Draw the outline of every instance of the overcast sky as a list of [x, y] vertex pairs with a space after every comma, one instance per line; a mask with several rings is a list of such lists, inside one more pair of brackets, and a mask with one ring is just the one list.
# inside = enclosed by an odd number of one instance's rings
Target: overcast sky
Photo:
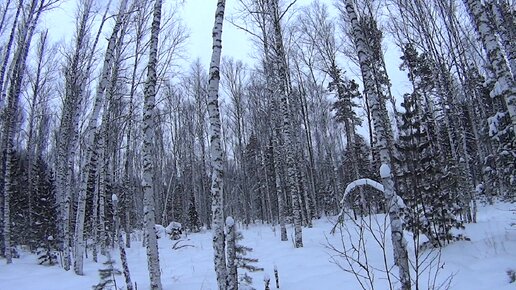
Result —
[[[182, 10], [181, 16], [184, 22], [191, 32], [187, 47], [188, 57], [192, 59], [200, 57], [204, 64], [208, 65], [211, 55], [212, 37], [211, 37], [217, 0], [186, 0]], [[56, 8], [44, 14], [42, 21], [43, 27], [48, 28], [51, 36], [54, 40], [58, 40], [62, 39], [69, 40], [73, 34], [75, 22], [75, 13], [78, 0], [65, 0]], [[230, 55], [238, 59], [248, 59], [251, 47], [246, 33], [236, 28], [226, 21], [224, 24], [223, 43], [224, 55]], [[226, 15], [231, 15], [235, 8], [236, 1], [228, 0], [226, 8]], [[165, 6], [166, 10], [167, 2], [172, 3], [172, 0], [164, 0]], [[112, 8], [115, 9], [115, 1], [113, 1]], [[100, 3], [108, 0], [96, 0]]]
[[[208, 68], [211, 55], [212, 41], [211, 37], [217, 0], [186, 0], [181, 12], [182, 19], [191, 32], [187, 45], [186, 54], [190, 61], [199, 57], [204, 65]], [[51, 36], [54, 40], [64, 39], [69, 41], [74, 31], [76, 9], [78, 0], [63, 0], [60, 6], [51, 12], [47, 12], [42, 20], [43, 27], [49, 28]], [[253, 50], [249, 34], [237, 28], [225, 20], [223, 31], [223, 55], [243, 60], [248, 63], [253, 62], [257, 54]], [[385, 59], [393, 86], [392, 90], [394, 95], [401, 96], [409, 87], [405, 72], [399, 71], [400, 53], [394, 44], [384, 41], [384, 46], [387, 50]], [[234, 18], [239, 0], [226, 0], [226, 19]], [[353, 78], [358, 78], [358, 68], [346, 67], [347, 75]], [[308, 4], [313, 0], [297, 0], [294, 9]], [[332, 4], [335, 0], [318, 0], [328, 4], [334, 12]], [[165, 9], [169, 4], [179, 0], [164, 0]], [[112, 2], [112, 10], [116, 9], [117, 1]], [[96, 0], [99, 4], [108, 0]]]

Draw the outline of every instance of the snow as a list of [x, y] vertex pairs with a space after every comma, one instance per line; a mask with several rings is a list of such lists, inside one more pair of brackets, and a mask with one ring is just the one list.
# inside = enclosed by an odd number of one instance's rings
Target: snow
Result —
[[370, 179], [365, 178], [363, 179], [359, 179], [352, 182], [346, 187], [343, 197], [341, 201], [341, 204], [343, 204], [345, 200], [345, 197], [354, 189], [359, 186], [362, 186], [367, 185], [371, 186], [379, 191], [384, 192], [384, 188], [383, 185], [375, 181]]
[[172, 230], [182, 230], [182, 224], [178, 222], [171, 222], [165, 229], [166, 233], [170, 234], [174, 231]]
[[117, 195], [113, 193], [111, 197], [111, 198], [113, 202], [117, 202], [118, 200], [118, 199]]
[[[304, 247], [295, 249], [292, 242], [292, 235], [289, 242], [280, 242], [279, 231], [274, 231], [270, 225], [252, 225], [242, 231], [244, 238], [241, 243], [254, 249], [249, 255], [259, 259], [257, 266], [265, 268], [264, 272], [248, 273], [253, 279], [253, 288], [264, 289], [264, 277], [275, 275], [273, 270], [277, 266], [282, 290], [345, 289], [361, 289], [353, 275], [342, 270], [334, 262], [345, 264], [341, 256], [329, 249], [329, 244], [341, 249], [342, 245], [339, 231], [334, 235], [329, 234], [335, 223], [335, 217], [327, 217], [314, 221], [314, 228], [303, 228]], [[516, 231], [514, 205], [501, 203], [479, 207], [478, 224], [468, 224], [463, 232], [471, 241], [457, 241], [443, 248], [441, 257], [443, 264], [440, 279], [453, 275], [450, 289], [501, 290], [513, 290], [515, 285], [508, 282], [507, 270], [516, 270]], [[212, 233], [208, 231], [189, 234], [184, 243], [192, 246], [172, 250], [172, 246], [175, 242], [167, 238], [158, 240], [163, 284], [163, 289], [187, 290], [194, 289], [217, 289], [213, 260]], [[84, 276], [78, 276], [57, 266], [50, 267], [37, 265], [37, 256], [20, 250], [20, 259], [13, 259], [13, 264], [7, 266], [4, 260], [0, 260], [0, 289], [60, 290], [79, 289], [89, 289], [99, 281], [98, 270], [106, 258], [99, 255], [99, 263], [94, 263], [91, 259], [91, 255], [85, 259]], [[128, 261], [132, 277], [140, 290], [149, 289], [149, 279], [147, 267], [146, 250], [142, 246], [141, 235], [134, 234], [133, 248], [127, 249]], [[382, 250], [375, 244], [374, 239], [368, 238], [366, 242], [370, 261], [374, 264], [382, 263]], [[376, 273], [375, 285], [377, 290], [388, 289], [380, 273]], [[347, 219], [343, 222], [349, 229], [350, 235], [356, 235], [352, 221]], [[390, 239], [387, 240], [388, 263], [392, 263]], [[117, 287], [125, 289], [123, 276], [117, 276]], [[383, 215], [374, 215], [380, 225], [389, 219]], [[118, 251], [113, 251], [117, 269], [121, 269]], [[409, 252], [413, 253], [411, 235], [407, 233]], [[289, 234], [293, 234], [293, 227], [288, 227]], [[351, 239], [343, 243], [349, 246]]]
[[234, 219], [230, 216], [229, 215], [226, 219], [226, 224], [228, 227], [232, 227], [235, 223]]
[[391, 174], [391, 170], [388, 164], [383, 163], [380, 167], [380, 177], [383, 178], [388, 178]]

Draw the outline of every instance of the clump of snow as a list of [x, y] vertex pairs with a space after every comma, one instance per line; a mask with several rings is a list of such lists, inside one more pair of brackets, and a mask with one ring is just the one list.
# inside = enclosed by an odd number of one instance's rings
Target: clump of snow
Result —
[[163, 225], [156, 224], [154, 228], [155, 228], [155, 230], [157, 238], [162, 238], [166, 236], [166, 231], [165, 227], [161, 226]]
[[234, 226], [235, 221], [234, 220], [231, 216], [228, 216], [226, 219], [226, 224], [229, 228], [230, 227]]
[[383, 163], [380, 167], [380, 177], [383, 178], [387, 178], [391, 176], [391, 170], [388, 164]]
[[117, 202], [118, 200], [118, 198], [116, 194], [114, 192], [111, 197], [111, 198], [113, 202]]
[[182, 224], [178, 222], [172, 221], [174, 222], [170, 222], [169, 224], [165, 229], [165, 230], [167, 234], [171, 234], [173, 231], [182, 230]]

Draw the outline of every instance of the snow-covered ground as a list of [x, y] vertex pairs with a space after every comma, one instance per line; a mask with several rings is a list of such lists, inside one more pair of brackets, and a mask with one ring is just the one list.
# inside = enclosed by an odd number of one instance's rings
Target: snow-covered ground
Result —
[[[264, 268], [264, 272], [251, 273], [255, 289], [264, 289], [263, 277], [267, 273], [271, 278], [271, 289], [275, 289], [273, 268], [276, 264], [279, 273], [281, 290], [360, 289], [355, 277], [337, 266], [335, 260], [346, 268], [345, 260], [328, 247], [332, 244], [338, 251], [343, 249], [340, 234], [330, 235], [334, 223], [330, 217], [315, 221], [313, 229], [303, 228], [304, 248], [295, 249], [291, 240], [287, 242], [279, 242], [279, 229], [274, 230], [270, 225], [255, 225], [245, 229], [240, 228], [244, 236], [243, 244], [255, 250], [248, 256], [259, 259], [257, 266]], [[498, 203], [494, 205], [481, 207], [478, 214], [478, 224], [468, 224], [464, 233], [471, 241], [459, 241], [447, 246], [442, 250], [441, 261], [442, 267], [437, 282], [453, 276], [450, 289], [489, 290], [516, 289], [516, 283], [509, 284], [507, 270], [516, 270], [516, 205]], [[182, 244], [187, 246], [173, 251], [172, 246], [175, 242], [165, 238], [159, 239], [160, 262], [164, 289], [186, 290], [199, 289], [216, 289], [216, 283], [212, 260], [213, 254], [210, 231], [196, 234], [190, 234]], [[85, 263], [84, 276], [78, 276], [57, 266], [51, 267], [37, 265], [36, 256], [22, 252], [20, 259], [14, 259], [13, 265], [5, 265], [5, 260], [0, 260], [0, 290], [52, 290], [89, 289], [99, 281], [97, 269], [103, 267], [102, 263], [93, 263], [89, 257]], [[148, 275], [145, 249], [141, 247], [141, 242], [133, 241], [133, 248], [127, 249], [132, 280], [137, 283], [138, 289], [148, 289]], [[371, 236], [366, 234], [366, 242], [370, 264], [382, 268], [383, 258], [381, 249]], [[382, 271], [373, 271], [376, 289], [389, 289]], [[387, 263], [391, 264], [391, 251], [387, 236]], [[122, 275], [117, 277], [117, 286], [121, 289], [125, 289]], [[356, 228], [349, 226], [354, 241], [356, 241]], [[422, 285], [427, 285], [427, 278], [423, 278]], [[350, 243], [345, 239], [344, 246], [349, 247]], [[412, 241], [408, 235], [409, 247]], [[117, 260], [117, 268], [122, 268]], [[346, 239], [348, 233], [343, 231]], [[293, 231], [289, 227], [289, 235]], [[382, 215], [375, 218], [382, 219]], [[114, 256], [119, 257], [116, 251]]]

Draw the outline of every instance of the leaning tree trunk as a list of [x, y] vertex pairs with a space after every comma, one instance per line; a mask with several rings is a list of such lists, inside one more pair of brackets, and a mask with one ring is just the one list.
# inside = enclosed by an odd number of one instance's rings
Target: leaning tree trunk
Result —
[[84, 236], [84, 225], [86, 201], [86, 196], [88, 184], [88, 179], [91, 166], [91, 156], [97, 154], [93, 152], [96, 150], [95, 141], [95, 133], [97, 129], [100, 112], [104, 99], [105, 91], [108, 85], [111, 68], [114, 57], [115, 45], [122, 22], [122, 17], [125, 11], [127, 0], [123, 0], [121, 4], [113, 30], [107, 47], [99, 83], [97, 87], [93, 110], [85, 132], [86, 160], [82, 170], [82, 177], [79, 190], [77, 205], [75, 232], [75, 255], [74, 270], [77, 275], [83, 275]]
[[491, 11], [497, 27], [501, 42], [505, 50], [506, 54], [507, 60], [511, 69], [513, 79], [516, 73], [516, 42], [514, 41], [516, 38], [516, 25], [514, 17], [515, 12], [513, 7], [511, 12], [511, 8], [507, 2], [503, 1], [492, 1], [487, 1], [486, 5], [490, 6]]
[[144, 133], [142, 150], [143, 162], [142, 187], [144, 195], [144, 214], [145, 236], [147, 252], [147, 258], [150, 277], [150, 288], [153, 290], [161, 290], [162, 286], [160, 274], [159, 256], [157, 238], [155, 232], [155, 215], [153, 175], [153, 163], [152, 148], [155, 141], [154, 134], [154, 122], [155, 100], [157, 80], [156, 69], [157, 63], [158, 41], [160, 29], [162, 0], [156, 0], [154, 7], [153, 19], [151, 29], [151, 34], [149, 60], [147, 68], [147, 80], [145, 84], [144, 100], [143, 133]]
[[371, 66], [373, 53], [367, 44], [367, 40], [360, 26], [359, 17], [356, 12], [353, 0], [346, 0], [346, 10], [349, 16], [352, 31], [352, 35], [358, 57], [363, 80], [365, 93], [369, 98], [374, 129], [377, 137], [377, 144], [380, 156], [381, 162], [380, 174], [384, 188], [384, 193], [387, 200], [388, 206], [395, 263], [399, 269], [399, 278], [402, 290], [407, 290], [411, 289], [410, 271], [406, 243], [403, 234], [402, 221], [400, 217], [400, 211], [398, 201], [398, 197], [395, 191], [393, 177], [391, 173], [391, 162], [389, 149], [387, 131], [385, 127], [391, 125], [385, 122], [386, 116], [385, 106], [381, 106], [380, 96], [376, 92], [374, 88], [374, 77]]
[[496, 81], [495, 85], [491, 93], [491, 97], [495, 98], [500, 97], [505, 103], [510, 117], [513, 134], [516, 134], [516, 91], [513, 77], [509, 68], [509, 66], [500, 45], [495, 29], [493, 29], [492, 24], [487, 14], [488, 10], [482, 4], [480, 0], [463, 0], [469, 14], [475, 26], [476, 31], [486, 53], [495, 75]]
[[112, 194], [113, 215], [114, 227], [113, 233], [120, 252], [120, 258], [122, 263], [123, 273], [125, 278], [126, 284], [126, 290], [133, 290], [133, 285], [131, 280], [130, 273], [127, 260], [127, 257], [124, 245], [123, 236], [121, 230], [121, 224], [120, 219], [118, 213], [118, 198], [116, 194]]
[[40, 16], [43, 10], [41, 6], [43, 3], [38, 7], [37, 2], [33, 1], [23, 24], [20, 28], [19, 43], [13, 59], [12, 73], [10, 76], [10, 84], [8, 92], [8, 104], [6, 114], [6, 122], [4, 126], [3, 138], [2, 142], [5, 146], [5, 159], [1, 160], [5, 163], [5, 179], [3, 191], [4, 195], [4, 207], [3, 211], [4, 215], [3, 219], [4, 225], [3, 237], [4, 241], [5, 255], [8, 264], [12, 262], [12, 256], [10, 240], [10, 198], [15, 192], [15, 185], [13, 182], [15, 172], [13, 166], [15, 148], [14, 147], [14, 140], [17, 116], [19, 108], [19, 99], [21, 95], [22, 86], [26, 68], [26, 61], [29, 53], [30, 43]]
[[227, 274], [225, 252], [223, 187], [223, 180], [224, 176], [223, 167], [223, 151], [221, 141], [221, 124], [218, 97], [220, 74], [220, 64], [222, 45], [222, 34], [225, 6], [225, 0], [218, 0], [213, 31], [213, 50], [212, 54], [209, 74], [208, 93], [208, 109], [210, 125], [209, 129], [210, 143], [211, 163], [213, 168], [211, 189], [212, 199], [213, 246], [214, 250], [214, 264], [217, 277], [217, 281], [219, 290], [225, 290]]

